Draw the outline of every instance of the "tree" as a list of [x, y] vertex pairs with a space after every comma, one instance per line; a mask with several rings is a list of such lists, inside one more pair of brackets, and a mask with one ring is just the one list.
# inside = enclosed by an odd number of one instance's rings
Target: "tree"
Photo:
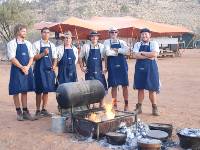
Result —
[[18, 23], [27, 24], [25, 25], [30, 26], [33, 22], [33, 18], [34, 18], [29, 8], [29, 2], [20, 0], [7, 0], [0, 4], [0, 38], [3, 42], [7, 42], [11, 40], [12, 39], [14, 35], [13, 34], [13, 30], [14, 26]]

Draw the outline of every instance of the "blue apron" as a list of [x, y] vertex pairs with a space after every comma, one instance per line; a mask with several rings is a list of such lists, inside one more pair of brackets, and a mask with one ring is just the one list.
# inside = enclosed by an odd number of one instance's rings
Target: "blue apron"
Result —
[[73, 49], [64, 49], [64, 53], [61, 59], [58, 64], [58, 80], [59, 84], [71, 82], [76, 82], [77, 80], [76, 66], [75, 63], [76, 58], [74, 54]]
[[105, 77], [102, 71], [102, 62], [100, 48], [96, 49], [94, 48], [92, 49], [90, 44], [90, 49], [89, 54], [86, 65], [87, 67], [87, 73], [85, 75], [85, 80], [98, 80], [103, 84], [106, 91], [107, 91], [107, 85]]
[[[29, 92], [30, 91], [34, 91], [35, 86], [34, 85], [34, 80], [33, 75], [32, 68], [29, 69], [28, 75], [25, 75], [21, 70], [21, 69], [12, 64], [11, 67], [10, 77], [9, 88], [9, 95], [15, 95], [21, 93]], [[18, 44], [16, 39], [17, 46], [16, 53], [16, 57], [15, 57], [19, 62], [21, 65], [26, 66], [28, 65], [30, 59], [29, 56], [28, 49], [26, 45], [27, 44]]]
[[[134, 88], [137, 89], [146, 89], [146, 90], [159, 92], [159, 75], [158, 68], [156, 60], [153, 60], [146, 59], [142, 60], [137, 60], [136, 63], [135, 67], [134, 84]], [[143, 51], [146, 52], [150, 52], [150, 42], [149, 45], [143, 45], [141, 44], [139, 51], [139, 52]]]
[[[128, 76], [128, 65], [125, 56], [122, 54], [118, 54], [118, 56], [108, 56], [107, 60], [108, 74], [108, 87], [117, 87], [118, 85], [127, 86], [129, 85]], [[112, 44], [110, 40], [111, 48], [121, 48], [121, 46], [120, 42], [118, 43]]]
[[36, 88], [35, 92], [38, 93], [42, 93], [55, 92], [56, 87], [55, 84], [55, 73], [52, 69], [52, 60], [53, 62], [52, 55], [52, 51], [50, 43], [49, 42], [50, 47], [41, 47], [41, 41], [40, 43], [40, 54], [43, 53], [46, 48], [50, 49], [49, 50], [49, 54], [36, 61], [34, 68], [34, 75]]

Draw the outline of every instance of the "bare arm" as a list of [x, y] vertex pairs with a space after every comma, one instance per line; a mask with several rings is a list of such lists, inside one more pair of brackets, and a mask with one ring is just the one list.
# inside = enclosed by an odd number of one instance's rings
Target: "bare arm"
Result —
[[147, 59], [147, 57], [146, 57], [142, 55], [141, 56], [141, 52], [136, 53], [136, 51], [133, 55], [135, 59]]
[[15, 58], [12, 58], [10, 61], [12, 64], [21, 69], [22, 69], [23, 65], [19, 64], [21, 63]]
[[79, 65], [81, 69], [82, 72], [86, 73], [87, 72], [87, 68], [84, 68], [83, 61], [81, 57], [78, 58]]
[[105, 64], [104, 65], [105, 67], [103, 72], [105, 73], [103, 74], [107, 73], [107, 56], [104, 57], [104, 62]]
[[146, 57], [149, 58], [156, 58], [158, 54], [156, 51], [151, 51], [153, 52], [141, 52], [141, 55]]
[[58, 60], [55, 58], [53, 59], [53, 63], [52, 66], [53, 64], [52, 68], [54, 72], [55, 70], [56, 69]]
[[41, 54], [36, 54], [34, 57], [34, 61], [36, 61], [40, 59], [46, 55], [43, 53], [39, 53]]

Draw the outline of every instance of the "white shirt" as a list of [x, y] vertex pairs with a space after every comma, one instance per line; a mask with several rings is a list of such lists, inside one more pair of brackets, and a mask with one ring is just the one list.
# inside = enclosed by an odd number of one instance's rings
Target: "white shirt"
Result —
[[[159, 48], [159, 44], [155, 41], [150, 41], [150, 51], [156, 51], [158, 54], [160, 52]], [[141, 44], [148, 45], [149, 45], [149, 41], [148, 43], [138, 42], [136, 43], [135, 44], [133, 50], [133, 52], [138, 53], [140, 48]]]
[[[50, 41], [46, 42], [42, 40], [39, 40], [34, 43], [33, 44], [33, 49], [34, 55], [40, 54], [40, 46], [43, 47], [51, 47], [52, 53], [52, 58], [57, 59], [57, 53], [55, 45], [51, 42]], [[41, 46], [40, 44], [41, 42]]]
[[[111, 44], [112, 42], [112, 44], [117, 43], [112, 41], [114, 40], [108, 39], [104, 41], [104, 49], [107, 57], [108, 56], [116, 56], [119, 54], [115, 54], [117, 53], [111, 49]], [[125, 55], [129, 52], [129, 47], [128, 47], [126, 42], [122, 40], [118, 40], [117, 44], [118, 43], [120, 43], [121, 47], [121, 48], [118, 49], [118, 53]], [[110, 44], [110, 40], [111, 42]]]
[[84, 44], [82, 48], [81, 49], [79, 56], [79, 58], [84, 58], [85, 56], [86, 62], [89, 56], [90, 49], [90, 45], [92, 49], [100, 49], [101, 56], [103, 59], [105, 55], [104, 46], [103, 44], [99, 43], [98, 44], [94, 46], [91, 42]]
[[[17, 45], [16, 38], [14, 38], [14, 39], [10, 41], [7, 45], [7, 55], [9, 60], [10, 60], [16, 57], [16, 53]], [[22, 43], [26, 44], [26, 45], [28, 49], [28, 53], [30, 58], [33, 58], [34, 57], [33, 48], [32, 50], [32, 45], [29, 41], [25, 40], [22, 42], [18, 41], [18, 44], [24, 44]]]
[[[58, 61], [60, 61], [62, 58], [64, 54], [64, 45], [61, 45], [56, 48], [57, 50]], [[78, 49], [74, 46], [72, 46], [73, 51], [76, 59], [75, 60], [75, 65], [77, 63], [78, 59]]]

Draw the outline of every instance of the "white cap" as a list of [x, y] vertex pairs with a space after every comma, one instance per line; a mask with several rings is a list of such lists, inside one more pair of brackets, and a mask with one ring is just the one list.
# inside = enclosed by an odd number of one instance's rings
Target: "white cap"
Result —
[[116, 31], [117, 31], [119, 30], [115, 27], [110, 27], [109, 30], [109, 32]]

